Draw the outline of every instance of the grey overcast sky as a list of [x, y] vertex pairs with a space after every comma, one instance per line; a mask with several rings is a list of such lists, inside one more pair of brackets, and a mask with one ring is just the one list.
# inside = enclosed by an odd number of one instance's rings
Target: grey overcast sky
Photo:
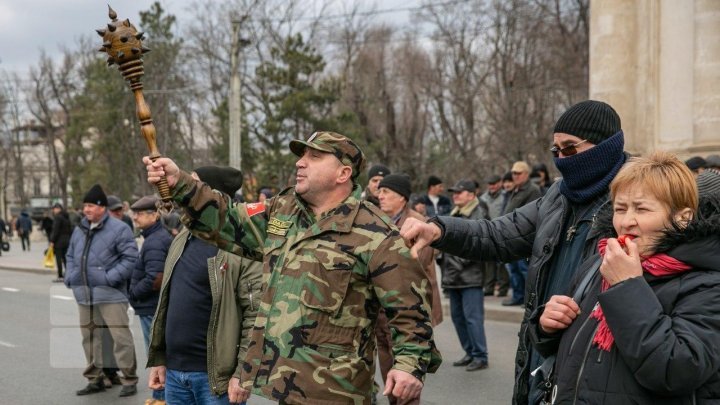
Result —
[[[148, 10], [154, 0], [0, 0], [0, 70], [25, 76], [30, 66], [37, 64], [42, 48], [50, 55], [59, 54], [63, 45], [72, 48], [82, 35], [93, 34], [96, 28], [100, 28], [108, 21], [107, 12], [107, 2], [117, 11], [120, 18], [130, 18], [131, 22], [137, 23], [140, 10]], [[188, 8], [195, 0], [161, 0], [164, 9], [178, 17], [180, 27], [190, 17]], [[374, 4], [379, 9], [398, 7], [417, 6], [421, 0], [357, 0], [361, 5], [366, 3], [369, 10]], [[348, 4], [353, 0], [336, 0], [334, 4], [340, 10], [343, 3]], [[391, 13], [396, 18], [402, 14], [401, 19], [407, 18], [407, 13]], [[319, 3], [319, 0], [306, 0], [310, 7]]]
[[[36, 64], [42, 48], [49, 54], [58, 53], [62, 46], [73, 47], [81, 35], [92, 34], [96, 28], [100, 28], [108, 21], [107, 12], [108, 1], [122, 18], [130, 18], [131, 22], [138, 22], [139, 11], [148, 9], [154, 0], [0, 0], [0, 64], [0, 69], [25, 75], [29, 66]], [[165, 9], [181, 18], [186, 18], [183, 14], [193, 0], [161, 0]]]

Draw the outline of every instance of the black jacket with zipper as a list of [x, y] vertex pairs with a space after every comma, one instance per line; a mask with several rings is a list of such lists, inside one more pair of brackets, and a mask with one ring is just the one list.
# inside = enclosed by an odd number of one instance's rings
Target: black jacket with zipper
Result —
[[[556, 354], [553, 392], [555, 404], [697, 404], [720, 403], [720, 346], [717, 342], [720, 335], [720, 201], [704, 199], [699, 214], [685, 230], [669, 230], [657, 244], [655, 251], [665, 253], [691, 266], [691, 270], [670, 276], [659, 277], [648, 274], [621, 282], [600, 293], [601, 276], [597, 273], [580, 302], [581, 314], [566, 331], [556, 337], [542, 334], [538, 322], [542, 307], [532, 317], [530, 329], [536, 349], [544, 356]], [[609, 352], [601, 350], [592, 342], [599, 323], [589, 315], [599, 302], [615, 340]], [[604, 212], [599, 219], [603, 236], [615, 237], [611, 224], [612, 212]], [[587, 270], [598, 272], [596, 265]]]

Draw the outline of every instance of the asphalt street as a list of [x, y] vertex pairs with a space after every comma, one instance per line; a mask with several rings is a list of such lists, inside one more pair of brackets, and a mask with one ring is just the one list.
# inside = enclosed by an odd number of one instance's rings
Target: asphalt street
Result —
[[[129, 398], [117, 398], [119, 388], [115, 387], [105, 392], [83, 397], [76, 396], [75, 391], [85, 386], [82, 373], [85, 363], [77, 321], [77, 308], [70, 291], [61, 284], [51, 283], [52, 272], [43, 274], [0, 270], [0, 376], [0, 404], [142, 404], [146, 398], [150, 398], [150, 391], [146, 386], [147, 372], [144, 368], [146, 358], [139, 324], [135, 316], [132, 325], [139, 366], [138, 373], [140, 380], [138, 396]], [[452, 367], [451, 363], [462, 356], [451, 320], [447, 317], [436, 330], [436, 341], [445, 361], [437, 373], [427, 377], [422, 396], [422, 404], [507, 404], [511, 401], [514, 349], [518, 324], [510, 322], [485, 321], [490, 357], [490, 368], [468, 373], [462, 368]], [[248, 405], [258, 405], [275, 403], [253, 396]], [[382, 397], [379, 403], [387, 404]]]

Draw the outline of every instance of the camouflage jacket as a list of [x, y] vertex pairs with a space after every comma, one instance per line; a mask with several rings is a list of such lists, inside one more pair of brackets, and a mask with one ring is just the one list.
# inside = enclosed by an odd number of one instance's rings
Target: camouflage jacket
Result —
[[356, 186], [351, 195], [337, 207], [317, 219], [290, 187], [263, 204], [232, 204], [228, 197], [182, 173], [173, 197], [186, 208], [190, 220], [185, 223], [198, 235], [216, 244], [221, 248], [252, 259], [264, 259], [264, 292], [241, 377], [242, 385], [256, 394], [288, 404], [370, 404], [374, 371], [375, 340], [374, 325], [380, 306], [386, 310], [394, 341], [394, 368], [410, 373], [422, 380], [427, 372], [435, 372], [442, 361], [434, 342], [430, 316], [431, 286], [426, 274], [416, 260], [412, 259], [397, 230], [377, 208], [360, 200], [360, 188]]

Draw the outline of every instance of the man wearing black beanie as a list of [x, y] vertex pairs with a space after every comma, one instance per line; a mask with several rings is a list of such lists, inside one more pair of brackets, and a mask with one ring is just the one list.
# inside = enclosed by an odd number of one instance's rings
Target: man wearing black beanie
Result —
[[137, 365], [133, 338], [129, 328], [127, 289], [138, 254], [137, 244], [129, 227], [121, 221], [110, 216], [107, 210], [108, 201], [105, 193], [99, 185], [93, 185], [83, 199], [83, 212], [85, 216], [72, 233], [66, 256], [67, 267], [64, 282], [67, 287], [71, 288], [78, 305], [82, 343], [87, 363], [83, 375], [88, 381], [87, 387], [75, 392], [79, 396], [97, 393], [106, 390], [103, 380], [106, 376], [103, 352], [104, 342], [99, 331], [105, 330], [109, 331], [114, 342], [112, 349], [118, 368], [122, 371], [120, 397], [136, 395], [138, 378], [136, 372]]
[[[408, 204], [412, 192], [410, 176], [404, 174], [391, 174], [386, 176], [379, 182], [378, 189], [379, 207], [393, 222], [399, 229], [408, 218], [415, 218], [421, 220], [426, 220], [424, 216], [412, 210]], [[385, 311], [381, 310], [378, 315], [375, 327], [379, 365], [382, 378], [385, 383], [387, 375], [393, 366], [393, 359], [392, 350], [393, 346], [392, 337]], [[435, 269], [434, 250], [428, 246], [420, 252], [418, 260], [427, 274], [432, 289], [431, 312], [432, 325], [437, 326], [443, 318], [440, 295]], [[390, 405], [412, 405], [420, 403], [420, 397], [409, 400], [399, 400], [392, 395], [388, 397]]]
[[507, 262], [530, 256], [525, 293], [525, 315], [521, 324], [517, 354], [513, 404], [534, 404], [549, 396], [544, 387], [545, 377], [541, 371], [531, 378], [530, 371], [538, 368], [544, 360], [535, 347], [554, 344], [551, 339], [530, 326], [531, 315], [539, 317], [545, 303], [555, 296], [572, 296], [571, 283], [583, 276], [579, 271], [596, 250], [598, 240], [596, 233], [591, 231], [594, 214], [609, 201], [609, 185], [628, 157], [624, 152], [624, 139], [619, 116], [611, 106], [599, 101], [587, 100], [574, 105], [567, 109], [558, 120], [554, 128], [552, 153], [555, 165], [564, 177], [550, 187], [545, 196], [496, 219], [472, 221], [442, 216], [427, 223], [408, 219], [401, 231], [401, 235], [414, 251], [430, 244], [436, 249], [472, 260], [496, 260]]
[[368, 184], [364, 191], [362, 196], [365, 200], [370, 202], [379, 207], [378, 194], [378, 184], [382, 181], [384, 177], [391, 174], [391, 172], [388, 167], [382, 164], [376, 164], [371, 167], [368, 172]]

